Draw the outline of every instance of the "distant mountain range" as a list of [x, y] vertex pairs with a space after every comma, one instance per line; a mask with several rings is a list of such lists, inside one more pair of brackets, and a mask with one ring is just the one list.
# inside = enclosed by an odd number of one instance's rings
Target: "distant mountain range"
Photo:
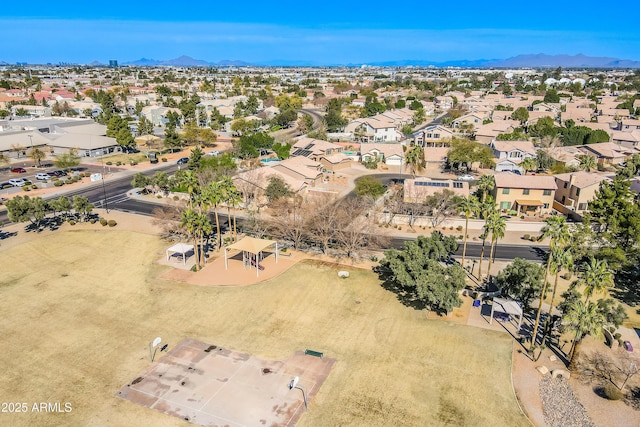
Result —
[[[520, 55], [504, 59], [455, 60], [440, 62], [425, 60], [402, 60], [371, 62], [365, 64], [371, 66], [398, 67], [416, 66], [421, 67], [429, 67], [494, 68], [554, 68], [558, 67], [571, 68], [640, 68], [640, 61], [621, 59], [609, 57], [592, 57], [581, 54], [573, 55], [548, 55], [540, 53]], [[159, 60], [144, 58], [133, 61], [120, 63], [120, 65], [143, 66], [153, 67], [158, 66], [216, 67], [270, 66], [342, 66], [361, 67], [363, 63], [321, 63], [313, 61], [299, 60], [272, 60], [252, 63], [240, 60], [223, 60], [216, 62], [210, 62], [184, 55], [177, 58], [166, 60]], [[86, 64], [93, 66], [101, 66], [106, 64], [96, 61]], [[0, 66], [10, 64], [0, 61]]]

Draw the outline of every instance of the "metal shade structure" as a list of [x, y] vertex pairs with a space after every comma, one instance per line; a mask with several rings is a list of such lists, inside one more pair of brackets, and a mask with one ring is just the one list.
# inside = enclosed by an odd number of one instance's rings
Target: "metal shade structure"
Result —
[[491, 310], [490, 322], [488, 323], [492, 324], [494, 313], [494, 311], [502, 312], [511, 315], [518, 316], [518, 330], [520, 330], [521, 325], [523, 317], [523, 310], [520, 306], [516, 301], [500, 298], [494, 298]]
[[242, 251], [243, 255], [243, 264], [246, 268], [247, 265], [256, 267], [256, 277], [259, 277], [260, 263], [262, 259], [262, 252], [266, 249], [272, 246], [275, 246], [275, 261], [278, 262], [278, 248], [277, 241], [266, 239], [262, 239], [250, 237], [245, 237], [237, 242], [224, 248], [225, 267], [228, 271], [228, 251], [234, 250], [237, 251]]

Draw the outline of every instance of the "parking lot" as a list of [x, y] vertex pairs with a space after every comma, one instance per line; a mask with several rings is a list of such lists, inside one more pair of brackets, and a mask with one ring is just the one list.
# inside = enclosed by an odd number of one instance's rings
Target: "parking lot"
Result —
[[[18, 188], [9, 181], [21, 178], [34, 184], [40, 182], [47, 182], [56, 179], [64, 179], [65, 175], [59, 173], [61, 168], [57, 168], [51, 163], [45, 162], [39, 167], [35, 166], [32, 161], [24, 161], [26, 162], [15, 163], [7, 165], [3, 165], [0, 169], [0, 190], [6, 192], [13, 188]], [[68, 171], [68, 175], [74, 172], [81, 172], [98, 173], [104, 171], [102, 166], [80, 164], [79, 166]], [[44, 173], [49, 175], [49, 179], [45, 179]], [[108, 167], [112, 171], [116, 168]], [[24, 169], [24, 172], [19, 171]]]

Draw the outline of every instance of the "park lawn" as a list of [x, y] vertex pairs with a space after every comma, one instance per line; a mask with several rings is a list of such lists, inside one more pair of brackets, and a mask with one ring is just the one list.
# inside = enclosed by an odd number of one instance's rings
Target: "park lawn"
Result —
[[426, 320], [424, 313], [403, 306], [393, 294], [383, 289], [371, 271], [352, 269], [349, 279], [338, 279], [334, 266], [310, 262], [300, 263], [273, 280], [250, 286], [230, 288], [200, 287], [162, 280], [158, 275], [167, 268], [153, 262], [163, 256], [165, 245], [155, 236], [110, 229], [94, 231], [61, 231], [9, 248], [0, 247], [0, 307], [2, 340], [0, 390], [4, 402], [71, 402], [71, 413], [45, 414], [0, 414], [1, 425], [123, 425], [188, 426], [188, 423], [115, 397], [116, 391], [149, 365], [148, 342], [158, 335], [171, 346], [186, 337], [269, 358], [286, 358], [296, 350], [315, 349], [339, 361], [298, 425], [307, 426], [353, 426], [392, 425], [441, 426], [530, 425], [517, 407], [510, 381], [512, 341], [507, 334], [458, 325], [444, 320]]

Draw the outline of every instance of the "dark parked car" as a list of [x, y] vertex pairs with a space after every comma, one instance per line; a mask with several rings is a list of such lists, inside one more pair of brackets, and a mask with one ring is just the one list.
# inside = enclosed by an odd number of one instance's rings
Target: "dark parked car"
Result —
[[187, 164], [189, 160], [189, 158], [187, 157], [182, 157], [184, 158], [180, 158], [177, 162], [177, 164], [181, 165], [183, 164]]
[[11, 172], [16, 173], [26, 173], [26, 169], [21, 167], [16, 167], [11, 169]]
[[62, 177], [67, 175], [68, 174], [64, 171], [60, 170], [56, 170], [48, 173], [51, 175], [55, 177]]

